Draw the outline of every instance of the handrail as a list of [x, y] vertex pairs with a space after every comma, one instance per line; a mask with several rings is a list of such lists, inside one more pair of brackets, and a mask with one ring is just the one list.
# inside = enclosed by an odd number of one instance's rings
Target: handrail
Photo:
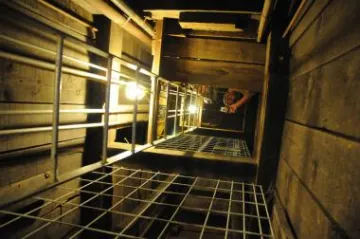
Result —
[[[55, 71], [54, 97], [53, 110], [39, 110], [31, 111], [27, 110], [9, 111], [8, 110], [0, 111], [0, 115], [10, 115], [31, 114], [35, 113], [40, 114], [53, 114], [53, 121], [52, 126], [10, 129], [0, 130], [0, 136], [52, 131], [51, 157], [54, 162], [52, 186], [60, 182], [66, 181], [69, 177], [62, 175], [58, 175], [58, 158], [57, 154], [59, 141], [57, 136], [60, 130], [64, 130], [103, 127], [102, 159], [94, 166], [99, 167], [110, 164], [130, 156], [160, 142], [188, 131], [184, 131], [184, 126], [194, 129], [195, 123], [191, 124], [190, 119], [185, 125], [185, 119], [184, 115], [194, 115], [194, 121], [196, 120], [195, 113], [190, 113], [186, 108], [182, 108], [179, 115], [177, 110], [175, 109], [177, 116], [181, 117], [183, 130], [179, 133], [175, 125], [175, 132], [170, 135], [168, 135], [166, 130], [163, 139], [155, 141], [151, 138], [146, 145], [138, 148], [135, 147], [136, 139], [137, 114], [139, 113], [136, 100], [134, 102], [133, 119], [132, 150], [108, 158], [106, 154], [107, 148], [107, 139], [109, 127], [120, 124], [116, 122], [109, 122], [109, 115], [118, 111], [114, 110], [110, 110], [110, 84], [121, 84], [123, 82], [113, 76], [117, 74], [125, 79], [127, 75], [113, 69], [112, 60], [116, 61], [130, 69], [135, 70], [135, 77], [127, 77], [131, 80], [140, 81], [139, 74], [143, 74], [150, 77], [151, 85], [151, 100], [149, 110], [149, 119], [155, 119], [151, 124], [156, 124], [156, 118], [157, 113], [156, 108], [153, 108], [157, 102], [160, 90], [158, 87], [160, 81], [167, 85], [168, 100], [170, 98], [169, 89], [169, 85], [174, 86], [181, 90], [181, 94], [177, 90], [176, 99], [178, 103], [178, 97], [183, 95], [182, 99], [184, 103], [188, 97], [198, 97], [197, 92], [165, 79], [153, 73], [139, 64], [137, 65], [129, 62], [122, 58], [101, 50], [65, 33], [47, 26], [47, 28], [56, 33], [58, 37], [57, 52], [27, 43], [5, 35], [0, 35], [1, 39], [33, 49], [42, 51], [56, 57], [56, 64], [0, 50], [0, 57], [50, 70]], [[105, 105], [104, 109], [75, 109], [61, 110], [60, 106], [61, 82], [63, 73], [74, 74], [98, 82], [103, 83], [107, 86], [106, 96], [104, 101]], [[64, 47], [64, 41], [71, 41], [93, 53], [108, 59], [108, 63], [106, 68], [98, 65], [80, 60], [74, 57], [67, 56], [63, 54]], [[60, 113], [99, 113], [104, 114], [103, 122], [60, 125], [59, 118]], [[62, 63], [64, 58], [103, 72], [106, 74], [101, 75], [65, 66]], [[78, 173], [82, 174], [86, 169], [86, 167], [81, 167], [75, 172], [70, 173], [71, 175]], [[153, 136], [155, 132], [155, 127], [149, 127]], [[165, 113], [168, 114], [168, 102]], [[35, 189], [35, 193], [41, 189]], [[166, 120], [172, 116], [165, 118]]]

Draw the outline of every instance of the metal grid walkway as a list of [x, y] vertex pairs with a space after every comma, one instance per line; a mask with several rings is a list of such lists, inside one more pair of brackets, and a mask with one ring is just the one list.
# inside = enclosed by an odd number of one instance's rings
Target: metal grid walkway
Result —
[[162, 143], [157, 145], [156, 148], [161, 149], [170, 149], [183, 151], [194, 152], [200, 152], [221, 155], [236, 157], [245, 157], [249, 158], [251, 157], [245, 140], [236, 139], [219, 137], [205, 136], [193, 134], [185, 134]]
[[[96, 238], [246, 238], [273, 238], [269, 215], [262, 188], [256, 185], [231, 181], [187, 176], [142, 170], [128, 169], [120, 167], [106, 167], [105, 169], [91, 172], [75, 180], [80, 180], [80, 188], [73, 181], [60, 185], [53, 189], [62, 192], [55, 197], [53, 193], [45, 192], [32, 198], [43, 202], [38, 207], [20, 213], [9, 209], [0, 210], [1, 221], [0, 230], [5, 233], [23, 221], [32, 226], [22, 234], [16, 231], [12, 236], [24, 238], [40, 238], [55, 229], [72, 228], [65, 238], [76, 238], [89, 235]], [[87, 215], [85, 222], [76, 221], [71, 215], [77, 215], [81, 213]], [[112, 226], [104, 229], [104, 220], [110, 217], [113, 221]], [[62, 237], [59, 232], [50, 236], [54, 238]], [[52, 213], [55, 208], [61, 208], [61, 213]], [[112, 202], [107, 205], [98, 202], [108, 201]], [[112, 172], [103, 173], [107, 170]]]

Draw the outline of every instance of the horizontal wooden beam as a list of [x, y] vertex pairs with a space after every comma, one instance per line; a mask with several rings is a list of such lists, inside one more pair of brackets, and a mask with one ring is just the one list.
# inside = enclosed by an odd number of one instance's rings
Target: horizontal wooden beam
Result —
[[187, 12], [192, 13], [202, 13], [223, 14], [251, 14], [254, 19], [259, 17], [261, 13], [261, 12], [254, 11], [226, 10], [202, 10], [198, 9], [184, 10], [177, 9], [173, 10], [163, 10], [159, 9], [153, 10], [149, 9], [145, 9], [144, 11], [147, 18], [149, 18], [155, 20], [161, 20], [165, 18], [179, 19], [181, 13]]
[[221, 1], [217, 0], [174, 0], [168, 1], [170, 0], [153, 0], [149, 1], [137, 0], [131, 0], [136, 4], [142, 7], [142, 9], [151, 10], [189, 10], [193, 9], [202, 10], [232, 10], [254, 12], [261, 12], [263, 5], [263, 0], [251, 0], [250, 2], [247, 0], [239, 0], [235, 1], [231, 0], [225, 0]]
[[204, 30], [230, 31], [238, 32], [241, 31], [249, 30], [249, 26], [255, 25], [255, 27], [250, 27], [255, 33], [259, 22], [258, 20], [252, 19], [252, 15], [248, 14], [247, 15], [243, 14], [215, 13], [217, 14], [214, 17], [214, 13], [202, 12], [197, 13], [189, 12], [181, 12], [179, 18], [179, 22], [182, 28]]
[[222, 87], [228, 87], [253, 90], [254, 91], [260, 92], [262, 89], [264, 77], [263, 66], [259, 65], [248, 64], [227, 62], [215, 61], [201, 61], [189, 59], [180, 59], [165, 57], [162, 60], [161, 72], [164, 77], [173, 80], [185, 82], [193, 84], [201, 84]]
[[210, 39], [188, 38], [182, 38], [166, 36], [164, 39], [162, 56], [186, 57], [204, 59], [209, 60], [232, 61], [241, 63], [264, 64], [265, 60], [265, 45], [252, 42], [238, 41], [220, 40]]
[[184, 30], [184, 32], [185, 36], [190, 37], [195, 37], [210, 38], [217, 39], [221, 38], [230, 39], [249, 40], [256, 40], [256, 33], [250, 32], [236, 32], [218, 31], [214, 31], [196, 30]]

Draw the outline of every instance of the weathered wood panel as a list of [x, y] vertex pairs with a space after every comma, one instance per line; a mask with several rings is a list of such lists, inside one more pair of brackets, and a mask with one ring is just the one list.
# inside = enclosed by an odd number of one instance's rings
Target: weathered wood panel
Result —
[[293, 173], [284, 160], [280, 160], [279, 164], [276, 188], [279, 195], [280, 200], [286, 209], [286, 211], [296, 235], [296, 238], [338, 238], [336, 237], [332, 237], [334, 233], [331, 222], [327, 218], [313, 199], [308, 191], [304, 187], [299, 180]]
[[360, 82], [358, 78], [360, 74], [360, 48], [352, 52], [345, 55], [335, 61], [320, 67], [313, 71], [300, 77], [290, 81], [289, 104], [288, 102], [287, 118], [314, 127], [323, 128], [356, 138], [360, 138], [360, 127], [356, 127], [360, 120], [360, 103], [358, 95], [360, 91]]
[[295, 239], [293, 232], [288, 222], [286, 212], [281, 203], [276, 195], [274, 199], [272, 215], [271, 217], [272, 221], [272, 227], [274, 234], [275, 238], [282, 239]]
[[335, 59], [343, 54], [356, 48], [360, 45], [359, 41], [360, 37], [360, 16], [358, 13], [360, 10], [360, 1], [345, 1], [333, 0], [327, 7], [310, 26], [292, 49], [291, 74], [291, 79], [296, 78], [314, 69], [319, 66]]
[[300, 17], [301, 16], [296, 24], [294, 29], [290, 36], [289, 43], [290, 47], [292, 47], [299, 39], [302, 35], [318, 16], [327, 6], [332, 0], [318, 0], [316, 1], [306, 1], [305, 5], [300, 13]]
[[[293, 170], [313, 193], [319, 201], [339, 225], [347, 231], [349, 235], [355, 238], [360, 235], [360, 229], [358, 226], [358, 222], [360, 207], [360, 175], [358, 172], [360, 165], [359, 157], [360, 153], [360, 143], [320, 131], [311, 129], [294, 123], [287, 122], [285, 125], [282, 144], [281, 160], [287, 161], [290, 166]], [[279, 179], [277, 183], [281, 183]]]
[[211, 39], [189, 38], [180, 38], [167, 36], [164, 40], [162, 56], [169, 56], [202, 59], [246, 63], [250, 63], [263, 65], [265, 61], [265, 45], [251, 42], [239, 41], [215, 40]]
[[358, 238], [360, 234], [358, 219], [360, 191], [359, 187], [360, 179], [358, 172], [360, 150], [358, 122], [360, 122], [360, 107], [358, 97], [360, 86], [357, 77], [359, 73], [359, 41], [360, 37], [359, 18], [360, 3], [356, 1], [322, 0], [309, 4], [310, 8], [294, 30], [290, 38], [290, 44], [292, 51], [290, 74], [290, 90], [288, 99], [287, 120], [283, 135], [280, 165], [278, 170], [277, 189], [298, 238], [344, 238], [348, 236], [352, 238]]
[[162, 75], [166, 78], [173, 80], [191, 83], [194, 84], [202, 84], [223, 87], [230, 87], [244, 89], [249, 89], [255, 91], [261, 91], [263, 84], [264, 77], [263, 66], [259, 65], [232, 63], [212, 61], [203, 61], [167, 58], [163, 58], [162, 63]]

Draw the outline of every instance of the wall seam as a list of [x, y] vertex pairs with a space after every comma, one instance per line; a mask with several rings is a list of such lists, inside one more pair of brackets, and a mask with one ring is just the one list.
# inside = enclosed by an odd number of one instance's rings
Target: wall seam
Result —
[[319, 131], [323, 133], [329, 134], [333, 136], [342, 138], [343, 139], [352, 141], [358, 143], [360, 143], [360, 137], [356, 137], [347, 135], [342, 133], [327, 129], [328, 128], [322, 127], [318, 127], [305, 124], [288, 118], [285, 119], [285, 120], [291, 123], [295, 124], [311, 129]]
[[281, 160], [285, 162], [287, 166], [290, 170], [291, 172], [297, 179], [303, 187], [309, 194], [310, 196], [322, 212], [327, 219], [328, 219], [332, 226], [333, 230], [337, 232], [341, 237], [339, 238], [350, 238], [346, 231], [341, 227], [341, 226], [332, 216], [321, 202], [305, 183], [294, 170], [291, 166], [289, 162], [287, 160], [281, 159]]
[[321, 63], [315, 67], [310, 70], [309, 70], [305, 72], [295, 76], [289, 77], [289, 80], [292, 81], [296, 80], [296, 79], [308, 74], [309, 74], [314, 71], [320, 68], [337, 60], [358, 49], [359, 47], [360, 49], [360, 44], [357, 45], [341, 53], [322, 63]]
[[[334, 0], [329, 0], [325, 5], [318, 13], [314, 18], [308, 25], [304, 30], [299, 36], [299, 37], [294, 40], [294, 42], [288, 47], [291, 49], [296, 45], [303, 36], [313, 24], [320, 16], [333, 1]], [[296, 25], [298, 26], [301, 22], [307, 13], [310, 8], [311, 8], [313, 4], [309, 4], [311, 5], [306, 9], [305, 13], [301, 16], [301, 20], [298, 21]]]

